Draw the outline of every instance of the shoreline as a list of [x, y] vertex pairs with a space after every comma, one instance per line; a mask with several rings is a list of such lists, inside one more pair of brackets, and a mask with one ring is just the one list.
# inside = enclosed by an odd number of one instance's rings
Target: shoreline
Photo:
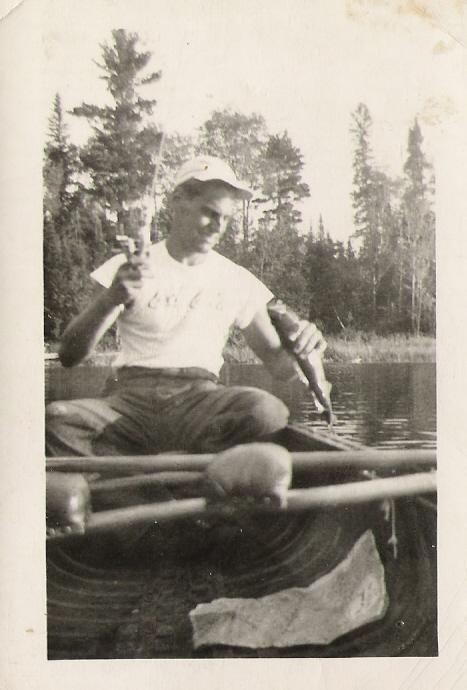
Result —
[[379, 362], [409, 362], [427, 362], [436, 363], [436, 339], [432, 336], [417, 336], [397, 334], [389, 336], [381, 336], [363, 333], [350, 339], [332, 336], [327, 338], [328, 346], [325, 357], [328, 361], [337, 362], [360, 362], [364, 363]]
[[[328, 346], [324, 358], [324, 363], [350, 363], [354, 364], [365, 363], [397, 363], [436, 362], [436, 339], [431, 336], [407, 336], [403, 335], [381, 336], [362, 333], [355, 337], [347, 338], [332, 336], [327, 337]], [[225, 363], [230, 364], [260, 364], [259, 360], [247, 345], [236, 338], [234, 343], [228, 343], [224, 351]], [[110, 366], [118, 352], [110, 349], [93, 353], [83, 364], [88, 365]], [[58, 363], [58, 355], [53, 349], [44, 353], [45, 364]]]
[[[381, 336], [374, 334], [358, 333], [348, 337], [336, 336], [330, 336], [326, 337], [328, 345], [323, 358], [324, 363], [400, 363], [421, 362], [436, 363], [436, 339], [432, 336], [417, 336], [398, 334], [386, 336]], [[235, 339], [234, 343], [229, 343], [224, 351], [225, 361], [233, 363], [260, 363], [254, 354], [242, 339]]]

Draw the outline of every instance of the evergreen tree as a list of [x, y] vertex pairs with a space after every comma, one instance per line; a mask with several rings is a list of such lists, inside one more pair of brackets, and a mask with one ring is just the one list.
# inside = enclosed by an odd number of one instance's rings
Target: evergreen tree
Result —
[[309, 186], [301, 180], [304, 164], [302, 155], [299, 149], [293, 145], [288, 133], [284, 131], [283, 135], [273, 135], [269, 137], [263, 163], [263, 193], [261, 201], [265, 204], [279, 226], [286, 227], [296, 227], [301, 220], [301, 213], [297, 207], [298, 203], [310, 196]]
[[60, 315], [61, 311], [61, 299], [63, 288], [63, 273], [62, 262], [63, 256], [62, 245], [59, 234], [54, 223], [51, 215], [46, 212], [43, 219], [43, 258], [44, 292], [44, 337], [46, 342], [52, 341], [57, 339], [60, 333], [61, 327]]
[[407, 325], [403, 303], [403, 282], [405, 254], [401, 238], [402, 226], [402, 219], [400, 207], [401, 183], [400, 179], [390, 180], [386, 175], [381, 175], [381, 181], [384, 191], [382, 196], [381, 217], [382, 231], [380, 257], [380, 273], [378, 289], [378, 303], [380, 312], [379, 329], [384, 332], [407, 331]]
[[371, 210], [372, 188], [372, 154], [370, 142], [370, 132], [372, 124], [372, 119], [368, 109], [364, 104], [360, 103], [352, 116], [351, 134], [353, 135], [355, 146], [353, 165], [353, 191], [352, 196], [354, 212], [354, 221], [357, 237], [364, 237], [371, 233]]
[[355, 145], [353, 167], [354, 171], [352, 196], [354, 211], [355, 237], [361, 240], [359, 259], [362, 271], [361, 314], [363, 324], [373, 329], [389, 327], [394, 315], [396, 301], [393, 292], [395, 265], [398, 255], [394, 241], [394, 233], [397, 222], [397, 212], [394, 201], [397, 184], [374, 166], [370, 141], [370, 134], [372, 119], [367, 107], [360, 103], [352, 117], [351, 131]]
[[336, 331], [340, 328], [339, 317], [340, 276], [336, 254], [337, 246], [325, 230], [323, 219], [320, 213], [318, 225], [318, 231], [316, 239], [311, 232], [306, 239], [306, 251], [303, 265], [306, 282], [306, 289], [308, 297], [308, 310], [307, 317], [328, 332]]
[[434, 330], [435, 312], [435, 220], [433, 209], [434, 181], [433, 171], [426, 158], [422, 148], [423, 138], [417, 119], [414, 124], [409, 130], [408, 139], [408, 153], [404, 168], [404, 189], [402, 207], [404, 232], [403, 238], [406, 255], [406, 269], [407, 285], [410, 296], [410, 317], [412, 332], [419, 333], [423, 324], [426, 330]]
[[394, 288], [394, 284], [398, 252], [396, 236], [397, 232], [398, 216], [394, 201], [395, 191], [397, 187], [397, 182], [388, 177], [385, 173], [375, 169], [372, 174], [373, 186], [373, 215], [374, 233], [377, 240], [377, 251], [375, 251], [375, 265], [373, 274], [375, 318], [373, 326], [379, 330], [392, 330], [396, 316], [396, 294]]
[[299, 203], [310, 194], [309, 187], [302, 179], [303, 157], [299, 149], [293, 145], [286, 131], [281, 135], [270, 135], [261, 166], [263, 182], [261, 194], [258, 199], [258, 208], [264, 208], [258, 220], [258, 227], [251, 244], [250, 267], [258, 276], [268, 284], [278, 297], [282, 298], [301, 313], [305, 313], [307, 308], [306, 285], [301, 268], [305, 253], [305, 238], [300, 234], [299, 225], [301, 218]]
[[57, 94], [54, 101], [44, 153], [43, 175], [44, 183], [43, 247], [44, 289], [44, 334], [46, 342], [52, 342], [58, 339], [71, 318], [79, 312], [87, 301], [91, 287], [88, 275], [91, 270], [108, 258], [109, 248], [106, 239], [109, 235], [109, 225], [102, 207], [83, 187], [79, 179], [81, 171], [76, 147], [70, 143], [60, 99]]
[[151, 191], [154, 175], [156, 158], [162, 135], [155, 125], [147, 122], [157, 101], [143, 98], [140, 94], [141, 89], [160, 80], [160, 72], [143, 73], [151, 60], [151, 52], [140, 52], [137, 47], [138, 35], [120, 29], [112, 31], [112, 43], [102, 45], [102, 63], [98, 64], [112, 100], [111, 105], [101, 107], [84, 103], [72, 111], [74, 115], [86, 118], [92, 126], [93, 134], [80, 153], [84, 169], [90, 175], [92, 182], [92, 192], [105, 209], [116, 215], [119, 231], [134, 236], [136, 228], [149, 220], [145, 218], [141, 202]]
[[354, 213], [355, 237], [361, 238], [360, 260], [366, 279], [367, 286], [362, 297], [367, 304], [367, 310], [369, 314], [369, 325], [375, 328], [377, 317], [377, 302], [376, 298], [379, 275], [379, 257], [381, 242], [381, 229], [378, 222], [378, 204], [380, 200], [381, 186], [376, 178], [372, 162], [372, 154], [370, 142], [370, 132], [372, 124], [372, 118], [366, 105], [360, 103], [352, 116], [351, 132], [354, 139], [355, 147], [353, 165], [353, 190], [352, 194]]
[[71, 229], [73, 210], [76, 204], [76, 188], [77, 154], [76, 149], [70, 142], [64, 119], [60, 96], [56, 94], [52, 111], [49, 121], [48, 137], [44, 149], [43, 175], [44, 189], [43, 221], [44, 316], [44, 336], [46, 341], [57, 340], [67, 319], [76, 311], [76, 295], [80, 294], [79, 272], [83, 256], [81, 236], [75, 237]]
[[77, 148], [69, 142], [68, 130], [65, 123], [60, 96], [57, 92], [55, 96], [51, 115], [49, 119], [48, 135], [44, 150], [43, 178], [44, 182], [44, 208], [54, 219], [54, 223], [63, 224], [70, 212], [73, 202], [77, 168]]
[[345, 333], [349, 332], [349, 329], [355, 329], [360, 328], [363, 321], [362, 317], [360, 300], [362, 277], [358, 258], [353, 248], [350, 237], [343, 252], [338, 270], [340, 278], [340, 291], [339, 314], [341, 320], [345, 327]]

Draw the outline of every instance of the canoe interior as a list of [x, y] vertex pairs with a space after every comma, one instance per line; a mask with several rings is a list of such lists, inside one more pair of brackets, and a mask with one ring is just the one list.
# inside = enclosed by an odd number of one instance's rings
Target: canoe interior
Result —
[[[235, 521], [218, 518], [153, 526], [142, 534], [129, 530], [110, 537], [87, 539], [65, 546], [49, 543], [47, 558], [48, 632], [48, 658], [53, 659], [290, 657], [431, 656], [437, 655], [436, 588], [436, 513], [417, 499], [399, 499], [396, 503], [398, 558], [388, 544], [391, 530], [379, 503], [299, 514], [242, 518]], [[384, 619], [354, 631], [325, 646], [304, 645], [282, 649], [250, 649], [237, 647], [215, 646], [194, 650], [188, 613], [199, 603], [222, 597], [259, 597], [293, 586], [305, 587], [337, 566], [367, 528], [373, 531], [385, 570], [389, 607]], [[295, 425], [282, 430], [275, 440], [291, 450], [364, 450], [363, 446], [322, 431], [309, 430]]]
[[364, 450], [365, 446], [354, 441], [340, 437], [336, 433], [329, 431], [324, 431], [303, 426], [298, 424], [289, 425], [274, 435], [274, 441], [286, 447], [291, 451], [311, 451], [334, 450]]

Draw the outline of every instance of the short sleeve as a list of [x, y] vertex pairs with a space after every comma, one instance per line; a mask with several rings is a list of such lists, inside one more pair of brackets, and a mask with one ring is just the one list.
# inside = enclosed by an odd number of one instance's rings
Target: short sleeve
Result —
[[248, 271], [246, 269], [242, 269], [239, 274], [240, 279], [237, 284], [236, 289], [239, 299], [239, 306], [236, 318], [235, 323], [240, 329], [244, 329], [248, 327], [256, 313], [268, 303], [274, 296], [272, 292], [258, 279]]
[[119, 254], [112, 257], [103, 264], [101, 265], [90, 274], [90, 277], [105, 288], [109, 288], [117, 271], [127, 260], [125, 254]]

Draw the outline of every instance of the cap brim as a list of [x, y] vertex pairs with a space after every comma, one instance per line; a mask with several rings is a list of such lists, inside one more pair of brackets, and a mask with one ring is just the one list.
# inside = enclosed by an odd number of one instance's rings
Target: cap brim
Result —
[[209, 174], [205, 174], [201, 173], [195, 173], [180, 179], [175, 186], [179, 186], [190, 179], [194, 179], [202, 182], [215, 181], [219, 181], [235, 190], [240, 198], [247, 200], [250, 200], [253, 196], [253, 192], [249, 187], [238, 180], [229, 178], [227, 177], [213, 176]]

